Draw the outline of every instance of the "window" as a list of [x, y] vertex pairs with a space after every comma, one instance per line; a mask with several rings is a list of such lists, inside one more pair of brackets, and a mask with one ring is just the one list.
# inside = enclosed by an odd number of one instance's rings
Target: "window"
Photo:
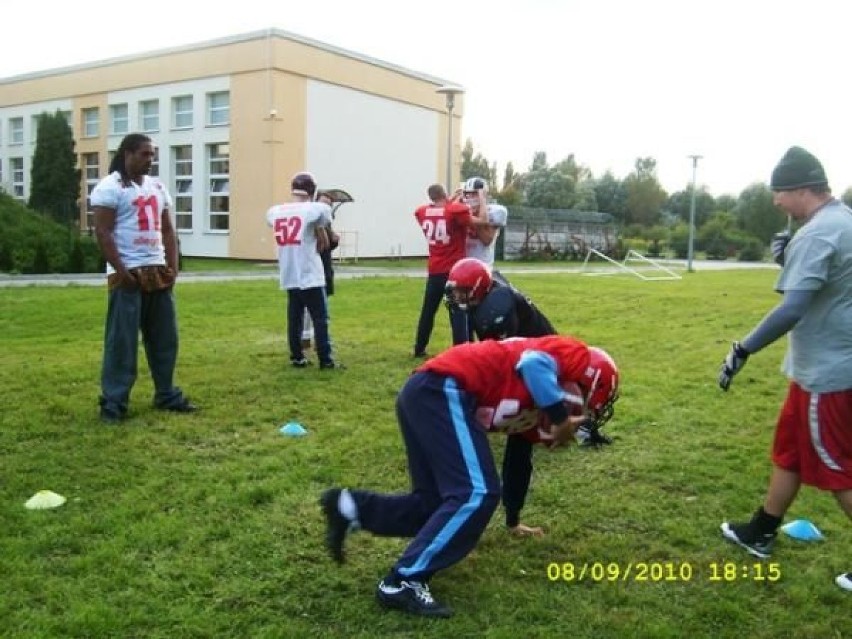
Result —
[[24, 159], [19, 157], [20, 158], [9, 158], [10, 170], [12, 182], [12, 194], [15, 198], [22, 199], [24, 198]]
[[209, 184], [209, 231], [229, 231], [229, 145], [224, 143], [207, 145]]
[[93, 228], [94, 224], [93, 215], [90, 204], [88, 199], [99, 180], [99, 153], [84, 153], [81, 157], [81, 163], [83, 170], [86, 186], [87, 205], [86, 210], [86, 218], [87, 228]]
[[24, 126], [23, 117], [18, 117], [16, 118], [10, 118], [9, 123], [9, 145], [23, 144], [24, 140]]
[[71, 130], [73, 135], [73, 111], [58, 111], [65, 119], [68, 126]]
[[173, 177], [172, 190], [174, 202], [175, 226], [177, 230], [191, 231], [193, 226], [192, 215], [193, 163], [191, 145], [171, 147], [173, 164], [172, 173]]
[[219, 92], [217, 93], [211, 93], [207, 95], [207, 121], [208, 125], [225, 125], [229, 124], [229, 113], [230, 109], [229, 102], [229, 92]]
[[140, 120], [140, 130], [143, 132], [155, 132], [159, 130], [159, 100], [149, 100], [140, 102], [139, 106]]
[[154, 155], [149, 171], [149, 176], [155, 177], [159, 177], [159, 148], [155, 146], [154, 149]]
[[172, 102], [173, 109], [173, 116], [172, 123], [174, 128], [191, 128], [193, 125], [193, 100], [192, 96], [183, 96], [174, 98]]
[[129, 132], [128, 104], [125, 104], [110, 105], [111, 134], [119, 135], [123, 135]]
[[83, 137], [87, 138], [99, 136], [99, 111], [97, 107], [82, 109], [82, 121]]

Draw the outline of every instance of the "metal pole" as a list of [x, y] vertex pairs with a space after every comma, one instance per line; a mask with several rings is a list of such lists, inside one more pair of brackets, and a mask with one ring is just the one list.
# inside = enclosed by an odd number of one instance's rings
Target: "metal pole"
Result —
[[687, 157], [692, 158], [693, 164], [692, 189], [691, 198], [689, 224], [688, 254], [687, 261], [687, 271], [692, 272], [693, 268], [695, 217], [696, 193], [696, 183], [697, 161], [703, 157], [699, 155], [691, 155]]
[[446, 180], [446, 185], [447, 193], [450, 194], [454, 191], [452, 180], [452, 161], [453, 155], [452, 151], [453, 137], [453, 120], [454, 94], [449, 92], [445, 94], [448, 114], [448, 130], [447, 153]]
[[454, 192], [453, 182], [453, 112], [455, 101], [455, 96], [465, 93], [462, 87], [454, 85], [445, 85], [435, 90], [445, 95], [448, 119], [447, 124], [447, 148], [446, 153], [447, 157], [446, 176], [446, 188], [448, 193]]

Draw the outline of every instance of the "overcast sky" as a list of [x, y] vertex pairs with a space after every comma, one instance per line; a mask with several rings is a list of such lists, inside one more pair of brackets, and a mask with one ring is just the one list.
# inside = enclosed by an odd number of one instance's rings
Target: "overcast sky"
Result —
[[839, 193], [852, 184], [850, 121], [852, 117], [845, 91], [852, 71], [849, 32], [852, 4], [849, 0], [580, 0], [431, 0], [421, 3], [378, 0], [239, 0], [235, 2], [152, 0], [128, 3], [30, 0], [5, 7], [0, 45], [0, 78], [275, 27], [457, 83], [466, 88], [463, 135], [501, 171], [510, 160], [519, 171], [527, 170], [536, 151], [545, 151], [551, 164], [572, 153], [598, 176], [608, 169], [621, 179], [632, 170], [636, 157], [655, 157], [660, 181], [669, 192], [684, 189], [692, 179], [691, 154], [701, 154], [697, 181], [715, 195], [737, 194], [754, 181], [766, 181], [773, 166], [791, 144], [803, 145], [822, 160], [834, 190]]

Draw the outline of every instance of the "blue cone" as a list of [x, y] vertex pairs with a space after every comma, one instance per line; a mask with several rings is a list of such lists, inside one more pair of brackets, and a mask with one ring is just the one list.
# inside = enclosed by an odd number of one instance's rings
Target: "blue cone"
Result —
[[803, 541], [816, 541], [823, 540], [824, 537], [817, 527], [811, 522], [807, 520], [800, 519], [792, 521], [782, 526], [781, 529], [791, 538]]
[[289, 422], [281, 427], [279, 430], [280, 433], [286, 436], [293, 437], [299, 437], [307, 435], [307, 431], [302, 425], [297, 422]]

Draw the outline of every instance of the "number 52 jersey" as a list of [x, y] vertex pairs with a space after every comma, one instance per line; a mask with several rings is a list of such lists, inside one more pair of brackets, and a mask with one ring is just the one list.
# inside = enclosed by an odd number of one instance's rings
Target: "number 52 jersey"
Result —
[[331, 223], [331, 206], [320, 202], [296, 202], [272, 206], [266, 213], [267, 223], [273, 230], [277, 247], [280, 275], [280, 286], [281, 290], [294, 289], [307, 289], [325, 286], [325, 274], [321, 258], [317, 250], [315, 229], [319, 227], [328, 227]]
[[[116, 171], [101, 180], [93, 190], [90, 199], [91, 207], [105, 207], [115, 211], [114, 242], [123, 263], [127, 268], [165, 264], [165, 254], [161, 230], [162, 217], [171, 208], [172, 200], [164, 185], [158, 179], [145, 175], [141, 185], [131, 181], [127, 187], [122, 182], [120, 173]], [[115, 270], [108, 264], [106, 273], [111, 273]]]

